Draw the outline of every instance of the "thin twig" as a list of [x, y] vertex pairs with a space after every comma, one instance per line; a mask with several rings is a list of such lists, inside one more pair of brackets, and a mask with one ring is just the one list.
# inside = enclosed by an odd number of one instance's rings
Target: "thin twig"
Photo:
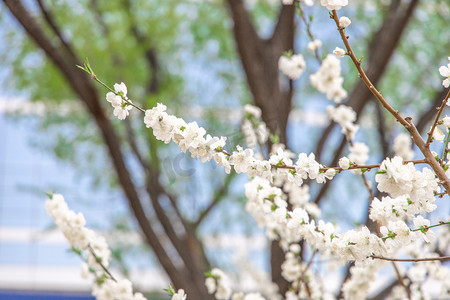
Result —
[[434, 122], [430, 131], [428, 134], [428, 136], [427, 140], [425, 144], [426, 148], [427, 146], [428, 148], [432, 141], [433, 135], [435, 128], [436, 127], [442, 112], [446, 104], [449, 99], [450, 95], [450, 88], [442, 103], [435, 118]]
[[389, 261], [408, 262], [415, 262], [434, 261], [443, 261], [450, 260], [450, 256], [437, 257], [429, 258], [422, 258], [412, 259], [414, 258], [409, 259], [391, 258], [384, 257], [373, 255], [368, 256], [373, 259], [377, 259]]
[[88, 248], [92, 255], [94, 256], [95, 260], [101, 267], [104, 271], [113, 281], [117, 281], [107, 268], [104, 266], [101, 260], [96, 254], [93, 248], [89, 244]]
[[[353, 165], [348, 168], [349, 169], [344, 169], [340, 167], [325, 167], [318, 169], [322, 172], [325, 172], [330, 169], [333, 169], [339, 172], [346, 170], [359, 169], [365, 169], [366, 171], [370, 171], [371, 169], [378, 168], [382, 165], [381, 164], [361, 165], [353, 164]], [[271, 167], [275, 168], [295, 170], [296, 168], [293, 166], [283, 165], [279, 165], [271, 164]], [[415, 160], [405, 161], [402, 163], [406, 164], [410, 163], [417, 164], [421, 164], [426, 163], [428, 162], [424, 159], [419, 159], [421, 160]], [[218, 150], [217, 151], [222, 153], [228, 156], [232, 156], [232, 154], [222, 149]]]
[[444, 225], [450, 225], [450, 222], [445, 222], [441, 221], [437, 224], [433, 225], [420, 228], [414, 229], [409, 229], [414, 232], [415, 231], [428, 230], [430, 228], [436, 227]]
[[393, 261], [392, 260], [392, 264], [396, 274], [398, 278], [398, 281], [403, 288], [405, 289], [408, 299], [411, 300], [411, 295], [410, 291], [408, 287], [405, 283], [403, 279], [403, 276], [401, 275], [399, 270], [395, 262]]
[[[313, 253], [304, 270], [302, 271], [301, 280], [305, 285], [306, 290], [309, 298], [311, 297], [311, 291], [308, 283], [306, 280], [305, 276], [307, 271], [311, 265], [315, 256], [318, 252], [317, 248]], [[300, 288], [300, 283], [299, 286]]]
[[[315, 40], [315, 38], [313, 34], [311, 31], [311, 23], [307, 20], [303, 9], [300, 2], [296, 2], [296, 6], [299, 10], [300, 12], [299, 14], [301, 18], [305, 24], [307, 33], [310, 38], [311, 42]], [[321, 65], [322, 61], [322, 60], [318, 51], [318, 48], [317, 48], [315, 49], [314, 50], [314, 54], [317, 60]]]
[[[421, 227], [421, 228], [414, 229], [410, 229], [411, 232], [422, 231], [426, 231], [431, 228], [440, 226], [445, 225], [449, 225], [450, 223], [450, 222], [446, 222], [440, 221], [439, 223], [434, 225]], [[393, 234], [386, 236], [380, 238], [383, 240], [385, 240], [389, 238], [394, 238], [395, 236], [395, 234]]]
[[347, 54], [352, 60], [355, 66], [356, 67], [361, 78], [372, 93], [378, 100], [405, 128], [409, 128], [410, 124], [406, 120], [400, 116], [399, 112], [390, 106], [381, 94], [375, 87], [369, 79], [365, 73], [361, 66], [361, 61], [356, 58], [350, 45], [348, 41], [348, 37], [346, 36], [344, 28], [340, 27], [339, 22], [339, 18], [337, 14], [336, 10], [332, 10], [332, 14], [330, 16], [335, 22], [342, 39], [347, 50]]

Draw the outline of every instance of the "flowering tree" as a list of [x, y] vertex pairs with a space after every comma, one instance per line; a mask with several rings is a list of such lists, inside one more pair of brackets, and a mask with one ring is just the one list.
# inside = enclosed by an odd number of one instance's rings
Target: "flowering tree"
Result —
[[[365, 60], [357, 57], [352, 47], [347, 29], [353, 22], [347, 17], [338, 15], [338, 10], [347, 5], [347, 1], [321, 1], [321, 6], [325, 6], [343, 44], [328, 55], [320, 56], [321, 41], [315, 39], [311, 29], [311, 19], [306, 16], [304, 8], [314, 1], [283, 1], [270, 39], [263, 39], [258, 35], [248, 11], [241, 1], [229, 0], [228, 4], [234, 27], [234, 35], [238, 51], [255, 106], [245, 105], [242, 125], [247, 147], [229, 147], [224, 136], [211, 136], [195, 122], [189, 122], [168, 113], [166, 105], [160, 103], [148, 110], [130, 100], [125, 83], [115, 84], [113, 89], [103, 82], [88, 63], [78, 67], [108, 89], [106, 100], [114, 107], [113, 114], [120, 120], [127, 120], [133, 108], [145, 113], [144, 122], [156, 139], [167, 144], [173, 142], [183, 151], [204, 162], [213, 160], [227, 172], [245, 173], [250, 180], [245, 186], [246, 208], [266, 230], [267, 237], [272, 240], [271, 254], [272, 280], [277, 286], [264, 296], [271, 299], [334, 298], [322, 283], [320, 270], [311, 268], [314, 258], [336, 260], [341, 266], [351, 262], [339, 295], [351, 300], [367, 298], [370, 285], [379, 270], [388, 267], [394, 269], [395, 281], [375, 297], [412, 298], [428, 297], [423, 285], [429, 278], [440, 282], [439, 295], [445, 298], [450, 293], [449, 270], [441, 262], [449, 259], [447, 255], [449, 219], [434, 220], [430, 217], [437, 208], [436, 197], [442, 197], [450, 192], [447, 156], [448, 135], [439, 130], [440, 125], [448, 132], [450, 118], [442, 115], [450, 95], [446, 89], [438, 93], [439, 108], [432, 118], [432, 124], [426, 138], [422, 138], [419, 125], [429, 119], [427, 113], [416, 123], [395, 109], [375, 87], [419, 1], [393, 1], [371, 44], [366, 72], [363, 68]], [[62, 71], [96, 120], [110, 153], [120, 183], [144, 234], [175, 287], [183, 290], [167, 289], [174, 299], [186, 299], [186, 294], [193, 299], [265, 299], [258, 293], [234, 292], [224, 272], [215, 268], [207, 273], [206, 283], [200, 274], [210, 268], [203, 246], [195, 233], [196, 226], [213, 206], [209, 206], [194, 223], [185, 219], [175, 200], [159, 180], [158, 167], [145, 160], [133, 139], [129, 140], [130, 148], [148, 174], [146, 189], [151, 199], [154, 211], [168, 239], [184, 264], [181, 268], [175, 265], [165, 252], [165, 248], [145, 214], [135, 185], [124, 161], [114, 129], [102, 109], [89, 78], [69, 64], [80, 62], [55, 26], [49, 10], [39, 1], [41, 12], [71, 59], [66, 60], [45, 36], [22, 5], [15, 1], [5, 1], [6, 5], [35, 41]], [[311, 86], [333, 102], [327, 108], [328, 117], [342, 128], [343, 138], [330, 164], [321, 162], [322, 151], [334, 125], [329, 126], [318, 141], [316, 154], [295, 154], [288, 149], [287, 126], [294, 93], [294, 80], [299, 78], [307, 67], [303, 54], [294, 54], [295, 12], [299, 14], [311, 40], [308, 46], [321, 66], [309, 76]], [[87, 262], [86, 268], [96, 279], [93, 293], [100, 299], [143, 299], [143, 294], [133, 294], [130, 281], [116, 279], [107, 268], [110, 254], [104, 240], [85, 227], [83, 216], [70, 211], [61, 195], [51, 195], [46, 204], [48, 211], [75, 249]], [[368, 219], [364, 226], [341, 232], [334, 224], [321, 219], [319, 203], [332, 179], [350, 171], [361, 178], [369, 199]], [[382, 159], [376, 164], [367, 164], [370, 148], [358, 139], [357, 117], [372, 95], [377, 101], [381, 119], [385, 110], [405, 131], [394, 140], [395, 155]], [[341, 59], [348, 56], [361, 80], [343, 105], [347, 95], [341, 74]], [[167, 196], [183, 231], [178, 233], [160, 202], [162, 195]], [[450, 64], [438, 69], [443, 78], [442, 86], [449, 88]], [[309, 201], [309, 186], [314, 182], [321, 186], [314, 201]], [[430, 149], [433, 141], [444, 142], [442, 154], [438, 154]], [[419, 159], [413, 160], [412, 142], [417, 147]], [[375, 177], [376, 186], [372, 186], [369, 173], [377, 169]], [[398, 262], [414, 262], [405, 271]], [[434, 227], [444, 228], [437, 239], [433, 231]], [[380, 127], [381, 140], [386, 143], [384, 128]], [[341, 154], [346, 143], [349, 147], [349, 155]], [[278, 69], [288, 77], [278, 80]], [[428, 165], [419, 171], [417, 164]]]

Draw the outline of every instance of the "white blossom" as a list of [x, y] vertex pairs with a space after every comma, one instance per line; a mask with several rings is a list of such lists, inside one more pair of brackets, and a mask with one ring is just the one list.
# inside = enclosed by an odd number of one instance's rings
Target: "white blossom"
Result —
[[382, 224], [387, 225], [389, 221], [393, 221], [402, 220], [406, 218], [412, 218], [414, 215], [414, 211], [415, 211], [411, 205], [411, 200], [409, 199], [409, 195], [403, 195], [396, 198], [392, 198], [388, 196], [384, 197], [380, 200], [378, 198], [374, 198], [372, 202], [369, 215], [371, 220], [380, 222]]
[[358, 142], [359, 143], [352, 143], [354, 144], [349, 147], [350, 152], [349, 157], [350, 161], [358, 165], [362, 165], [366, 163], [369, 158], [369, 148], [366, 144]]
[[343, 105], [339, 105], [338, 107], [334, 107], [330, 105], [327, 108], [327, 112], [330, 119], [331, 119], [337, 123], [342, 127], [342, 131], [346, 136], [348, 140], [352, 141], [354, 138], [359, 127], [359, 126], [353, 123], [356, 121], [356, 113], [351, 107]]
[[340, 167], [345, 170], [348, 169], [349, 169], [350, 165], [350, 161], [347, 157], [343, 157], [339, 159], [339, 163], [338, 161]]
[[341, 76], [341, 72], [340, 61], [333, 55], [329, 54], [323, 61], [318, 71], [314, 74], [310, 75], [311, 85], [322, 93], [325, 93], [328, 99], [332, 100], [337, 103], [339, 103], [347, 96], [347, 92], [342, 88], [343, 79]]
[[[114, 107], [114, 109], [113, 114], [120, 120], [124, 120], [128, 115], [129, 117], [129, 112], [132, 108], [132, 106], [127, 104], [124, 102], [119, 106]], [[131, 102], [129, 99], [128, 102]]]
[[128, 99], [127, 96], [127, 89], [126, 85], [122, 82], [119, 84], [114, 84], [114, 88], [116, 93], [117, 94], [121, 95], [123, 98]]
[[348, 27], [351, 23], [351, 21], [348, 17], [344, 16], [343, 16], [339, 18], [339, 27], [344, 28]]
[[416, 217], [415, 217], [413, 221], [414, 225], [416, 229], [420, 229], [422, 230], [418, 231], [423, 239], [426, 243], [429, 243], [435, 239], [435, 235], [431, 229], [427, 229], [426, 227], [430, 226], [430, 220], [423, 218], [424, 217], [420, 215]]
[[214, 277], [207, 277], [205, 281], [206, 286], [209, 294], [213, 294], [217, 300], [227, 300], [232, 296], [232, 291], [229, 285], [228, 278], [224, 272], [217, 268], [211, 269], [211, 275]]
[[329, 10], [338, 10], [342, 8], [344, 6], [348, 5], [348, 0], [321, 0], [321, 5], [326, 7]]
[[298, 79], [306, 68], [306, 64], [304, 59], [302, 55], [300, 54], [296, 54], [289, 57], [282, 55], [279, 59], [278, 66], [279, 70], [293, 80]]
[[[433, 136], [433, 139], [439, 142], [443, 142], [445, 138], [445, 134], [437, 127], [435, 127], [433, 133], [432, 138]], [[431, 128], [430, 129], [431, 131]]]
[[401, 133], [397, 135], [397, 136], [394, 140], [393, 149], [396, 155], [402, 157], [403, 160], [412, 160], [414, 155], [414, 151], [412, 149], [412, 144], [410, 135], [405, 133]]
[[322, 45], [322, 41], [320, 40], [316, 39], [313, 41], [309, 42], [307, 46], [309, 50], [314, 52], [315, 51], [319, 49]]
[[114, 84], [115, 93], [109, 91], [106, 95], [106, 100], [111, 103], [114, 108], [113, 114], [120, 120], [124, 120], [129, 114], [129, 112], [133, 107], [128, 103], [133, 103], [127, 97], [127, 86], [122, 82], [119, 84]]
[[450, 127], [450, 117], [446, 116], [441, 120], [443, 121], [443, 125], [447, 128], [447, 131]]
[[[442, 66], [439, 68], [439, 72], [441, 76], [445, 77], [445, 78], [442, 83], [442, 85], [446, 88], [448, 88], [450, 85], [450, 63], [446, 65], [448, 66]], [[447, 101], [447, 105], [450, 105], [449, 101], [448, 103]], [[450, 60], [450, 57], [447, 58]]]
[[114, 108], [120, 106], [122, 104], [122, 100], [121, 96], [117, 95], [116, 94], [112, 92], [108, 92], [106, 95], [106, 100], [111, 103], [111, 104]]
[[179, 289], [177, 293], [172, 296], [171, 300], [186, 300], [187, 295], [186, 295], [184, 290], [183, 289]]
[[333, 54], [334, 54], [339, 58], [343, 57], [344, 55], [345, 57], [346, 51], [343, 49], [338, 47], [337, 46], [333, 52]]

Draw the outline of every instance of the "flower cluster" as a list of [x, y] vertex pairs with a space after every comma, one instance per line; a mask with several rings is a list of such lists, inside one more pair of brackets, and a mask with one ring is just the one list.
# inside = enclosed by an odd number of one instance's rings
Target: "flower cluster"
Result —
[[267, 127], [265, 123], [261, 119], [261, 108], [248, 104], [244, 106], [244, 113], [245, 117], [242, 122], [241, 129], [244, 134], [246, 143], [249, 148], [255, 149], [258, 144], [263, 145], [266, 143], [269, 136], [269, 132]]
[[308, 43], [307, 47], [309, 50], [314, 52], [315, 51], [319, 49], [322, 45], [322, 41], [317, 39], [314, 40]]
[[127, 87], [123, 82], [119, 84], [114, 84], [114, 88], [115, 92], [108, 92], [106, 96], [106, 100], [111, 103], [112, 107], [114, 107], [114, 111], [113, 113], [119, 120], [123, 120], [129, 115], [129, 111], [133, 108], [128, 104], [132, 103], [127, 96]]
[[152, 109], [145, 112], [144, 122], [148, 128], [151, 127], [156, 138], [166, 143], [166, 144], [173, 140], [180, 147], [183, 152], [190, 151], [192, 156], [196, 156], [204, 162], [209, 161], [212, 159], [225, 168], [226, 172], [229, 173], [231, 168], [228, 157], [220, 151], [226, 143], [226, 137], [213, 137], [209, 135], [204, 136], [206, 132], [204, 128], [198, 126], [196, 122], [187, 123], [182, 119], [166, 113], [167, 106], [159, 103], [157, 106]]
[[[292, 5], [294, 2], [294, 0], [282, 0], [283, 5]], [[302, 3], [303, 1], [306, 5], [311, 6], [312, 6], [314, 2], [313, 1], [315, 0], [301, 0]]]
[[424, 167], [422, 171], [416, 170], [413, 163], [404, 164], [403, 159], [398, 156], [391, 159], [389, 158], [383, 161], [375, 177], [375, 180], [378, 184], [378, 190], [388, 193], [392, 197], [397, 197], [407, 195], [411, 206], [409, 209], [413, 214], [417, 214], [430, 213], [436, 209], [434, 193], [439, 191], [438, 183], [435, 174], [429, 169]]
[[404, 160], [409, 160], [413, 159], [414, 155], [414, 151], [412, 149], [412, 144], [410, 135], [409, 135], [405, 133], [401, 133], [397, 135], [397, 136], [394, 140], [393, 146], [393, 150], [394, 150], [396, 156], [400, 156]]
[[366, 163], [368, 161], [369, 157], [369, 148], [366, 144], [359, 142], [355, 142], [357, 143], [354, 143], [349, 147], [350, 153], [348, 157], [352, 163], [353, 164], [362, 165]]
[[245, 173], [250, 178], [256, 176], [260, 176], [273, 182], [275, 174], [276, 175], [291, 182], [301, 185], [304, 179], [309, 178], [315, 180], [319, 183], [323, 183], [328, 179], [332, 179], [336, 173], [333, 169], [328, 169], [325, 173], [319, 170], [324, 167], [316, 161], [313, 153], [308, 156], [304, 153], [299, 154], [297, 162], [294, 164], [291, 158], [292, 154], [281, 147], [268, 160], [260, 160], [256, 158], [252, 149], [237, 146], [235, 151], [230, 154], [223, 150], [225, 145], [226, 137], [213, 137], [207, 134], [205, 138], [206, 131], [195, 122], [187, 123], [182, 119], [166, 113], [167, 106], [159, 103], [155, 108], [146, 111], [144, 121], [147, 127], [151, 127], [156, 138], [167, 143], [174, 141], [180, 148], [183, 152], [190, 151], [192, 157], [196, 157], [204, 162], [212, 160], [216, 161], [219, 165], [224, 167], [228, 174], [233, 166], [237, 173]]
[[58, 194], [53, 194], [45, 203], [47, 213], [51, 216], [61, 232], [62, 232], [74, 250], [82, 257], [83, 250], [87, 254], [86, 261], [82, 269], [85, 276], [92, 274], [95, 278], [95, 283], [92, 294], [99, 300], [147, 300], [141, 293], [133, 293], [132, 285], [130, 281], [126, 279], [115, 280], [109, 273], [105, 273], [105, 269], [109, 264], [111, 253], [104, 237], [98, 235], [93, 231], [85, 227], [85, 221], [84, 216], [80, 213], [77, 214], [69, 209], [62, 195]]
[[338, 10], [342, 8], [343, 7], [348, 5], [348, 0], [321, 0], [321, 5], [326, 7], [329, 10]]
[[247, 201], [246, 209], [255, 217], [259, 225], [263, 224], [267, 228], [266, 233], [269, 238], [273, 239], [279, 237], [281, 242], [285, 249], [288, 249], [289, 245], [299, 241], [301, 237], [306, 240], [311, 247], [326, 252], [330, 250], [344, 261], [353, 260], [366, 260], [370, 255], [375, 254], [382, 255], [387, 253], [384, 243], [380, 238], [375, 235], [370, 233], [366, 226], [358, 230], [351, 230], [343, 234], [339, 234], [332, 223], [327, 223], [321, 220], [317, 222], [310, 219], [307, 208], [296, 208], [292, 211], [287, 210], [287, 202], [282, 196], [282, 190], [271, 185], [267, 180], [260, 178], [256, 178], [245, 185]]
[[341, 76], [341, 72], [340, 61], [333, 55], [329, 54], [323, 61], [318, 71], [310, 76], [311, 85], [322, 93], [325, 93], [328, 99], [332, 100], [337, 103], [340, 103], [347, 96], [347, 92], [342, 88], [343, 79]]
[[217, 300], [228, 300], [232, 294], [232, 290], [230, 286], [229, 280], [225, 273], [221, 270], [217, 268], [213, 268], [207, 276], [208, 276], [205, 281], [206, 286], [209, 294], [213, 294]]
[[283, 55], [279, 58], [278, 67], [280, 71], [286, 75], [291, 79], [294, 80], [299, 78], [306, 68], [306, 64], [304, 59], [302, 55], [300, 54], [296, 54], [289, 56]]
[[351, 275], [350, 279], [345, 282], [342, 289], [343, 294], [345, 299], [357, 300], [360, 299], [367, 299], [367, 297], [371, 283], [376, 279], [376, 275], [379, 269], [383, 264], [382, 262], [378, 261], [369, 261], [362, 264], [358, 263], [353, 267], [350, 270]]
[[241, 292], [237, 292], [233, 293], [232, 289], [231, 289], [228, 277], [223, 271], [217, 268], [215, 268], [211, 270], [211, 272], [207, 273], [207, 277], [205, 281], [206, 286], [209, 294], [214, 294], [214, 297], [218, 300], [229, 300], [231, 297], [231, 300], [266, 300], [258, 293], [251, 293], [245, 294]]
[[347, 140], [352, 141], [354, 138], [359, 128], [359, 126], [354, 123], [356, 120], [356, 113], [351, 107], [343, 105], [339, 105], [338, 107], [334, 107], [330, 105], [327, 107], [327, 111], [329, 118], [340, 125], [342, 129], [342, 133], [347, 137]]

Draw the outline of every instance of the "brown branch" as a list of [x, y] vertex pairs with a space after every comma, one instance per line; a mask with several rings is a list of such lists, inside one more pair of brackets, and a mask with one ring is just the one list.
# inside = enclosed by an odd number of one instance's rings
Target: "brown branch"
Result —
[[194, 229], [199, 227], [199, 226], [209, 214], [221, 201], [228, 193], [230, 185], [237, 174], [236, 172], [233, 172], [226, 176], [224, 184], [218, 189], [209, 205], [201, 212], [200, 213], [197, 219], [193, 224]]
[[295, 5], [281, 5], [278, 16], [276, 24], [272, 34], [271, 38], [269, 39], [271, 43], [278, 44], [283, 44], [284, 48], [288, 47], [288, 49], [292, 49], [293, 45], [295, 30], [295, 24], [294, 20], [295, 12]]
[[187, 276], [191, 280], [196, 280], [198, 276], [207, 270], [201, 270], [199, 269], [189, 251], [187, 251], [186, 246], [181, 238], [177, 234], [170, 219], [169, 219], [160, 203], [160, 196], [163, 192], [157, 178], [155, 174], [151, 174], [148, 179], [146, 187], [147, 191], [150, 196], [151, 202], [156, 215], [158, 220], [162, 226], [166, 235], [182, 260], [186, 267], [184, 270], [185, 274], [182, 276]]
[[398, 281], [403, 288], [404, 288], [406, 293], [409, 300], [411, 300], [411, 295], [410, 291], [408, 287], [405, 283], [395, 262], [393, 261], [392, 260], [392, 264], [398, 279]]
[[381, 94], [372, 83], [364, 71], [361, 66], [361, 61], [357, 59], [348, 41], [348, 38], [345, 32], [345, 28], [340, 27], [339, 22], [339, 18], [335, 9], [332, 12], [332, 17], [336, 24], [338, 28], [339, 33], [344, 44], [347, 50], [346, 54], [350, 57], [354, 64], [361, 78], [372, 93], [386, 110], [388, 110], [397, 120], [401, 124], [406, 128], [409, 128], [409, 124], [404, 118], [400, 116], [399, 112], [390, 106]]
[[69, 56], [72, 61], [72, 64], [80, 64], [74, 51], [70, 45], [66, 40], [63, 35], [61, 31], [57, 25], [50, 10], [46, 7], [42, 0], [36, 0], [44, 18], [49, 26], [56, 36], [67, 52]]
[[442, 166], [437, 162], [429, 148], [425, 144], [425, 143], [416, 128], [412, 122], [412, 119], [408, 117], [406, 120], [410, 125], [408, 129], [412, 137], [414, 142], [423, 154], [425, 157], [426, 162], [433, 170], [439, 179], [440, 179], [441, 183], [446, 190], [449, 195], [450, 193], [450, 181], [447, 176]]
[[150, 70], [151, 70], [150, 81], [147, 87], [147, 92], [151, 94], [157, 94], [159, 89], [160, 84], [159, 77], [160, 68], [155, 47], [149, 45], [150, 39], [143, 31], [139, 29], [136, 19], [132, 12], [132, 9], [130, 0], [123, 0], [122, 2], [124, 9], [127, 14], [130, 21], [130, 30], [132, 34], [135, 38], [138, 44], [145, 49], [145, 57]]
[[374, 102], [375, 106], [377, 118], [377, 126], [379, 137], [380, 142], [382, 150], [382, 157], [389, 157], [389, 143], [386, 137], [386, 128], [385, 117], [381, 106], [378, 102]]
[[91, 6], [91, 8], [94, 13], [95, 20], [97, 21], [100, 26], [101, 31], [102, 33], [105, 37], [108, 36], [110, 31], [105, 21], [102, 13], [99, 7], [99, 3], [98, 0], [92, 0], [88, 2]]
[[[249, 14], [244, 5], [243, 0], [228, 0], [227, 2], [230, 8], [233, 21], [234, 21], [234, 26], [238, 28], [235, 32], [235, 38], [240, 39], [248, 37], [252, 40], [260, 40], [260, 39], [252, 22]], [[243, 31], [237, 32], [239, 28]]]
[[308, 297], [311, 298], [311, 291], [308, 283], [306, 279], [306, 273], [307, 271], [310, 267], [316, 254], [318, 253], [318, 252], [317, 248], [313, 253], [306, 266], [304, 270], [302, 270], [301, 279], [301, 283], [302, 281], [305, 285]]
[[398, 279], [395, 279], [388, 285], [378, 293], [378, 294], [371, 298], [368, 299], [372, 300], [382, 300], [387, 298], [395, 286], [397, 286], [398, 282], [399, 284]]
[[378, 90], [373, 85], [361, 67], [361, 62], [356, 58], [348, 41], [348, 38], [345, 33], [345, 29], [339, 26], [339, 18], [335, 9], [330, 16], [335, 22], [347, 50], [347, 53], [351, 58], [361, 78], [372, 93], [377, 99], [394, 117], [401, 124], [409, 131], [415, 143], [424, 155], [427, 162], [434, 171], [442, 183], [447, 192], [450, 194], [450, 181], [447, 177], [441, 165], [437, 163], [428, 147], [423, 140], [409, 117], [404, 119], [400, 116], [399, 112], [393, 109], [387, 102]]
[[[322, 172], [325, 172], [330, 169], [334, 169], [334, 170], [339, 172], [347, 170], [360, 169], [364, 169], [368, 171], [375, 168], [379, 168], [381, 166], [381, 162], [380, 164], [360, 165], [354, 164], [347, 169], [344, 169], [340, 167], [325, 167], [318, 169]], [[275, 164], [271, 164], [271, 167], [278, 169], [288, 169], [293, 170], [297, 169], [293, 166], [290, 166], [282, 164], [282, 165]], [[402, 162], [405, 164], [411, 163], [416, 164], [420, 164], [427, 163], [429, 162], [425, 159], [422, 159], [418, 160], [412, 160]], [[231, 156], [232, 154], [222, 149], [218, 151], [228, 156]]]
[[132, 128], [130, 120], [127, 118], [123, 121], [125, 121], [126, 135], [127, 140], [133, 153], [140, 163], [142, 168], [148, 173], [150, 169], [150, 165], [148, 161], [144, 158], [138, 146], [137, 147], [136, 137]]
[[[382, 24], [374, 36], [368, 47], [368, 61], [366, 73], [375, 85], [381, 79], [385, 72], [387, 66], [394, 52], [419, 1], [417, 0], [412, 0], [405, 9], [399, 9], [402, 7], [397, 5], [392, 5], [387, 15], [384, 19]], [[360, 81], [355, 86], [346, 104], [354, 109], [358, 118], [371, 97], [371, 93], [366, 87], [364, 82]], [[332, 121], [329, 126], [324, 131], [317, 144], [315, 154], [319, 161], [328, 138], [336, 124]], [[336, 151], [334, 160], [337, 160], [342, 151]]]

